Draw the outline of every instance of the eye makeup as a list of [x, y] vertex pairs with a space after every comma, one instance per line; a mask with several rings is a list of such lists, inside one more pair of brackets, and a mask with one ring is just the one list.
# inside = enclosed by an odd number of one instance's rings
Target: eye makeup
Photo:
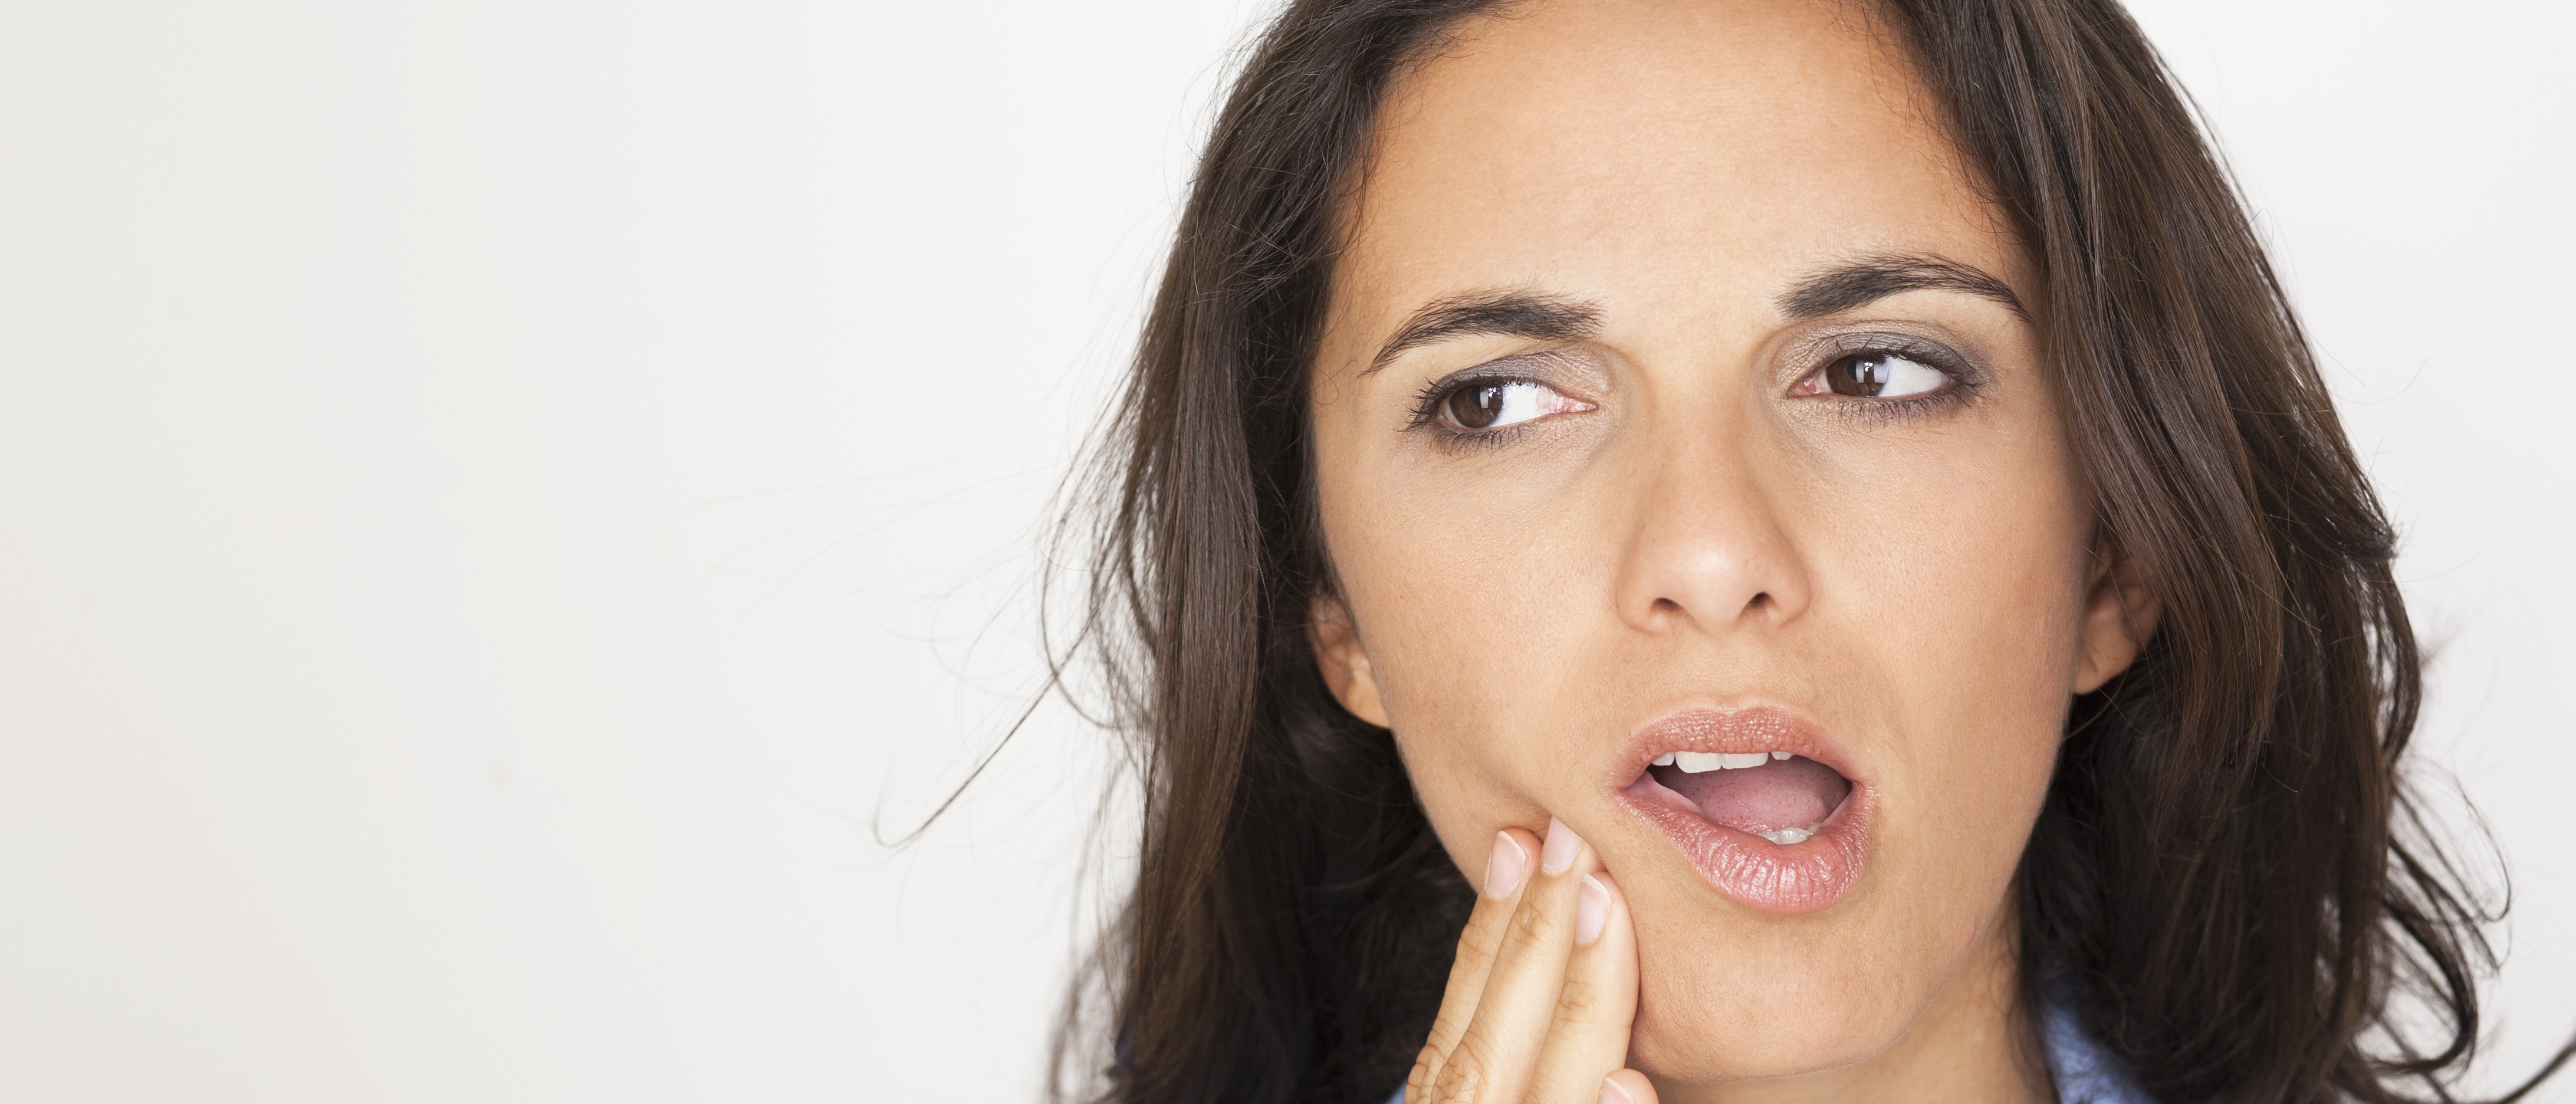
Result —
[[1553, 415], [1589, 412], [1598, 405], [1567, 393], [1561, 356], [1537, 354], [1512, 356], [1482, 363], [1438, 378], [1421, 387], [1414, 399], [1406, 430], [1432, 433], [1437, 444], [1450, 449], [1479, 449], [1503, 445]]
[[1806, 368], [1788, 388], [1792, 401], [1821, 403], [1838, 417], [1853, 417], [1885, 422], [1915, 420], [1970, 402], [1991, 377], [1975, 361], [1949, 345], [1914, 334], [1884, 331], [1848, 331], [1830, 335], [1807, 346], [1796, 360]]
[[[1849, 329], [1802, 341], [1785, 359], [1804, 368], [1788, 386], [1785, 399], [1840, 419], [1859, 419], [1878, 424], [1917, 421], [1969, 403], [1991, 378], [1987, 370], [1949, 343], [1895, 329]], [[1565, 353], [1550, 351], [1497, 358], [1443, 375], [1423, 385], [1413, 397], [1405, 430], [1430, 434], [1436, 446], [1449, 451], [1481, 450], [1507, 445], [1556, 415], [1596, 411], [1597, 403], [1576, 396]]]

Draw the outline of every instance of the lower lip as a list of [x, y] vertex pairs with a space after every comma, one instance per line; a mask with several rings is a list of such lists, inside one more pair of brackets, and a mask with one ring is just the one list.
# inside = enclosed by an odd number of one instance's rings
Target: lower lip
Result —
[[1814, 834], [1799, 843], [1781, 845], [1744, 831], [1717, 825], [1695, 812], [1685, 812], [1657, 798], [1622, 789], [1618, 795], [1632, 810], [1662, 830], [1706, 883], [1733, 901], [1755, 910], [1778, 914], [1800, 914], [1821, 910], [1843, 897], [1857, 883], [1867, 857], [1869, 791], [1855, 779], [1851, 789]]

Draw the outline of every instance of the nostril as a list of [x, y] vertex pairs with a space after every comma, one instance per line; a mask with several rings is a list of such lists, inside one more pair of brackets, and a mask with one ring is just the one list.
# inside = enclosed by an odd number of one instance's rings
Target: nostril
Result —
[[1679, 612], [1680, 606], [1670, 598], [1657, 598], [1654, 603], [1653, 609], [1658, 612]]
[[1746, 607], [1748, 611], [1761, 611], [1776, 604], [1775, 600], [1766, 591], [1756, 594], [1751, 598]]

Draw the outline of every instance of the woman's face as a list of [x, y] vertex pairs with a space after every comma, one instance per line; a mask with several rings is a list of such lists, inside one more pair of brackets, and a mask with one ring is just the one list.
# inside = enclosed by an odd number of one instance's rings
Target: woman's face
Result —
[[1677, 1082], [1776, 1076], [1844, 1066], [1932, 1035], [1990, 1029], [2009, 993], [2007, 888], [2049, 780], [2070, 695], [2098, 686], [2136, 653], [2129, 627], [2152, 617], [2131, 580], [2099, 554], [2040, 338], [2046, 306], [2032, 264], [1961, 164], [1893, 41], [1832, 4], [1554, 3], [1471, 24], [1463, 41], [1397, 87], [1345, 227], [1312, 406], [1322, 522], [1343, 598], [1319, 608], [1317, 654], [1346, 705], [1393, 729], [1433, 825], [1472, 880], [1499, 828], [1563, 821], [1595, 846], [1632, 906], [1643, 978], [1632, 1062]]

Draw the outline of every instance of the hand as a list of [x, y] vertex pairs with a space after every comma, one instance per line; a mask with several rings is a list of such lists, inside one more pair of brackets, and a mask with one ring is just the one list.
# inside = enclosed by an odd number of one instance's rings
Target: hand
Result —
[[1632, 927], [1623, 898], [1589, 846], [1552, 818], [1545, 843], [1523, 828], [1498, 832], [1476, 906], [1462, 934], [1437, 1020], [1405, 1087], [1406, 1104], [1655, 1104], [1656, 1094], [1644, 1075], [1623, 1068], [1636, 1009], [1638, 964]]

